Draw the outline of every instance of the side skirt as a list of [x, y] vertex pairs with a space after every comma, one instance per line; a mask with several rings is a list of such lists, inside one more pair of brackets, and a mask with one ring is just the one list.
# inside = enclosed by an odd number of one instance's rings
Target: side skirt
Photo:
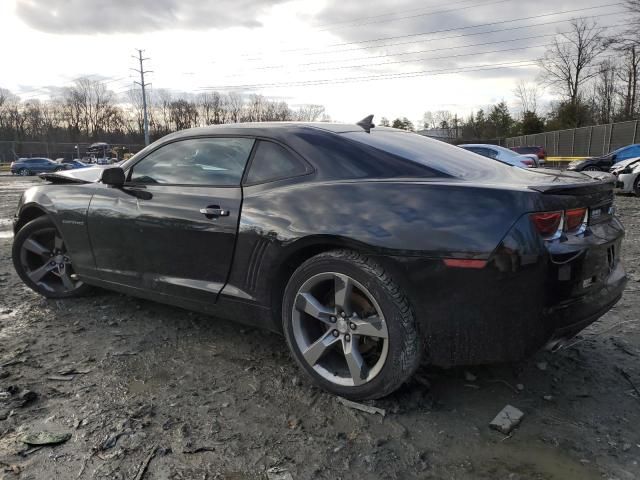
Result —
[[85, 275], [80, 275], [81, 280], [90, 285], [114, 291], [135, 297], [170, 305], [210, 315], [227, 320], [272, 331], [277, 333], [281, 333], [272, 320], [271, 310], [263, 306], [236, 300], [226, 296], [219, 296], [217, 304], [212, 304], [184, 298], [108, 281]]

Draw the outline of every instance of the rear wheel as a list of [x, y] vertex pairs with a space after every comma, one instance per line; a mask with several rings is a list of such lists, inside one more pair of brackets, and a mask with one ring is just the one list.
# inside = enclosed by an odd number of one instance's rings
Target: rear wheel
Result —
[[84, 293], [90, 288], [77, 278], [73, 270], [72, 262], [63, 239], [53, 222], [46, 216], [42, 216], [30, 222], [20, 229], [15, 238], [12, 249], [13, 262], [16, 271], [25, 284], [38, 293], [48, 298], [64, 298], [79, 295]]
[[24, 168], [22, 168], [18, 170], [18, 174], [22, 176], [27, 176], [31, 175], [31, 173], [28, 169]]
[[320, 254], [308, 260], [295, 271], [286, 287], [283, 304], [283, 325], [286, 339], [296, 361], [309, 376], [321, 387], [335, 394], [352, 399], [373, 399], [388, 395], [409, 379], [419, 364], [422, 350], [415, 318], [407, 299], [387, 273], [367, 257], [351, 251], [340, 250]]

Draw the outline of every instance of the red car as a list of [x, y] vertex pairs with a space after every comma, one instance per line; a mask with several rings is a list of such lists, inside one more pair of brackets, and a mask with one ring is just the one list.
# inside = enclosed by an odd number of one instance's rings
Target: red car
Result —
[[511, 151], [512, 150], [520, 154], [536, 154], [540, 160], [544, 162], [547, 157], [547, 152], [543, 147], [539, 146], [520, 146], [518, 147], [511, 147]]

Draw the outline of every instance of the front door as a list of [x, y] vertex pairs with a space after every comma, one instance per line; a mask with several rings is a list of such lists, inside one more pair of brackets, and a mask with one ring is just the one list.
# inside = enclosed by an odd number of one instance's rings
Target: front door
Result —
[[210, 302], [215, 301], [226, 281], [231, 266], [242, 199], [240, 183], [254, 140], [247, 138], [230, 138], [208, 137], [187, 139], [166, 144], [148, 154], [127, 171], [127, 182], [123, 188], [103, 187], [93, 196], [88, 213], [88, 226], [97, 272], [103, 280], [154, 291], [158, 294]]

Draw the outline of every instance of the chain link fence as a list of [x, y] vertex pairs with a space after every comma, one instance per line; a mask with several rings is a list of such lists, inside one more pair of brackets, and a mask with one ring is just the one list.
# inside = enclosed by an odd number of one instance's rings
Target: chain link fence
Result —
[[[93, 143], [74, 143], [15, 141], [4, 141], [0, 140], [0, 164], [7, 164], [20, 158], [31, 157], [45, 157], [55, 160], [59, 158], [72, 159], [78, 157], [78, 146], [81, 158], [87, 156], [87, 149]], [[145, 146], [141, 144], [110, 144], [111, 149], [116, 148], [124, 147], [128, 153], [136, 153]]]
[[640, 140], [640, 134], [638, 127], [638, 120], [623, 122], [542, 133], [538, 134], [506, 138], [506, 147], [529, 146], [541, 146], [545, 148], [549, 156], [568, 157], [580, 157], [599, 156], [626, 145], [633, 144]]

